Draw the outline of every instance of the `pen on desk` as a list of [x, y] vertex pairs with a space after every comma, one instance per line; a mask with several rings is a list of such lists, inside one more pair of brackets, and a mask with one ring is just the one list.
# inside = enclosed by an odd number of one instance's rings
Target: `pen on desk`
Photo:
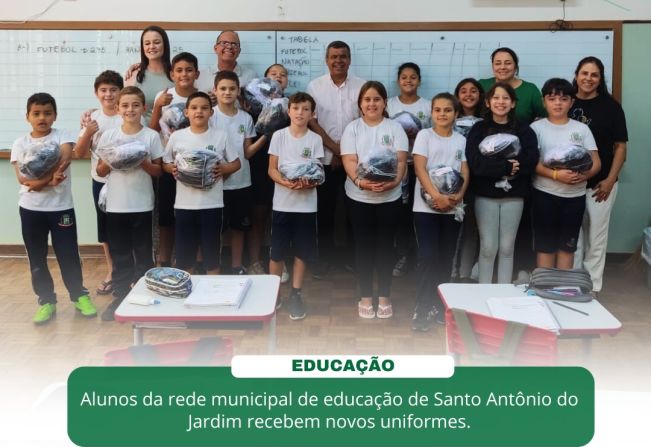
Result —
[[586, 316], [588, 316], [590, 315], [586, 312], [564, 304], [554, 301], [552, 301], [552, 303], [565, 308], [576, 312], [582, 314]]

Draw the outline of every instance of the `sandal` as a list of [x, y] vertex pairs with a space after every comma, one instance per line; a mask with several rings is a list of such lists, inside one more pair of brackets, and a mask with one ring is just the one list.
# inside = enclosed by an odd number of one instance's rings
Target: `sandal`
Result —
[[358, 301], [358, 314], [360, 318], [368, 319], [372, 319], [375, 318], [375, 312], [373, 308], [372, 304], [367, 305], [362, 303], [362, 301]]
[[112, 284], [112, 280], [103, 280], [97, 288], [95, 292], [99, 295], [108, 295], [112, 293], [113, 289]]
[[392, 304], [388, 304], [386, 305], [378, 305], [377, 316], [377, 318], [382, 319], [387, 319], [392, 317], [393, 315]]

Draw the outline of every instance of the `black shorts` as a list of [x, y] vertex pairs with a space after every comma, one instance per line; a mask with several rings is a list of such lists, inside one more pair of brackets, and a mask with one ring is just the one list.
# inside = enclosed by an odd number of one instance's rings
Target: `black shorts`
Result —
[[105, 184], [92, 179], [92, 187], [93, 199], [96, 213], [97, 238], [99, 243], [104, 243], [108, 242], [107, 228], [106, 217], [106, 213], [100, 210], [98, 204], [100, 191]]
[[250, 159], [251, 178], [253, 191], [253, 204], [271, 207], [272, 206], [274, 190], [274, 183], [268, 175], [268, 156], [264, 147]]
[[189, 270], [195, 265], [198, 247], [202, 248], [203, 262], [206, 270], [212, 270], [219, 268], [221, 260], [221, 236], [223, 213], [223, 208], [211, 208], [213, 209], [192, 210], [176, 209], [175, 241], [176, 253], [176, 267], [183, 270]]
[[167, 227], [174, 226], [175, 222], [174, 204], [176, 193], [176, 181], [172, 175], [166, 172], [164, 172], [158, 179], [158, 194], [157, 198], [158, 202], [158, 222], [160, 227]]
[[583, 219], [586, 203], [585, 195], [578, 197], [569, 198], [556, 196], [539, 190], [534, 189], [532, 199], [532, 211], [534, 235], [534, 248], [536, 252], [545, 253], [555, 253], [560, 250], [565, 252], [572, 253], [576, 252], [579, 232]]
[[290, 250], [290, 246], [292, 247], [294, 256], [309, 264], [313, 263], [317, 258], [318, 254], [317, 249], [317, 213], [301, 213], [273, 211], [272, 215], [271, 246], [270, 259], [277, 262], [283, 260]]
[[252, 196], [254, 189], [251, 186], [243, 188], [223, 191], [224, 207], [224, 229], [228, 228], [241, 231], [247, 231], [251, 226]]

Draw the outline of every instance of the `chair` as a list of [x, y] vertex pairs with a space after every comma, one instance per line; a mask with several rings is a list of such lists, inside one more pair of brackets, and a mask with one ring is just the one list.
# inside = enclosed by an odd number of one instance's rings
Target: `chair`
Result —
[[172, 366], [192, 365], [197, 366], [230, 366], [233, 354], [232, 339], [220, 337], [205, 337], [198, 340], [155, 344], [147, 344], [134, 346], [124, 349], [115, 350], [105, 353], [104, 362], [105, 366], [155, 366], [159, 365]]
[[552, 365], [557, 364], [557, 336], [554, 332], [520, 323], [507, 321], [493, 317], [469, 312], [459, 309], [447, 308], [446, 313], [446, 331], [448, 352], [455, 356], [455, 360], [459, 361], [463, 357], [473, 360], [473, 364], [492, 364], [533, 365], [537, 366]]

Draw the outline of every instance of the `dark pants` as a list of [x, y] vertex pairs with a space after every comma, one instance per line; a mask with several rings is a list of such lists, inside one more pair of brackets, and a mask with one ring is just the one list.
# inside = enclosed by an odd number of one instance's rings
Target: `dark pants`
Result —
[[397, 226], [401, 199], [392, 202], [377, 204], [371, 204], [355, 201], [349, 198], [347, 200], [355, 241], [356, 268], [357, 276], [361, 297], [373, 297], [373, 274], [377, 272], [378, 282], [378, 296], [390, 298], [390, 293], [392, 278], [392, 270], [394, 262], [393, 243]]
[[395, 240], [397, 256], [410, 258], [413, 253], [416, 244], [415, 239], [413, 219], [413, 214], [414, 192], [416, 177], [413, 165], [408, 164], [407, 184], [402, 186], [407, 188], [406, 202], [404, 190], [403, 193], [403, 199], [401, 203], [400, 215]]
[[76, 301], [79, 297], [88, 294], [88, 290], [83, 286], [83, 278], [77, 240], [76, 219], [74, 209], [47, 212], [27, 210], [21, 207], [19, 211], [21, 220], [22, 234], [29, 260], [33, 290], [38, 297], [38, 304], [55, 303], [57, 301], [52, 277], [47, 264], [48, 234], [51, 234], [52, 244], [61, 272], [64, 284], [72, 301]]
[[417, 311], [426, 311], [435, 306], [442, 308], [440, 299], [437, 290], [438, 285], [450, 280], [452, 269], [452, 262], [455, 252], [460, 227], [460, 223], [455, 220], [453, 215], [435, 214], [416, 212], [414, 216], [415, 228], [418, 246], [418, 251], [417, 282], [418, 280], [416, 307]]
[[335, 264], [336, 260], [335, 241], [334, 237], [335, 229], [335, 220], [337, 204], [337, 199], [343, 187], [346, 176], [345, 172], [342, 166], [333, 169], [328, 165], [324, 166], [325, 178], [325, 182], [321, 185], [317, 187], [318, 207], [317, 215], [318, 237], [319, 256], [321, 261]]
[[107, 213], [107, 221], [109, 249], [112, 258], [113, 270], [112, 276], [113, 292], [113, 298], [122, 299], [129, 293], [131, 284], [137, 281], [149, 269], [154, 266], [152, 246], [152, 212], [141, 212], [139, 213]]

